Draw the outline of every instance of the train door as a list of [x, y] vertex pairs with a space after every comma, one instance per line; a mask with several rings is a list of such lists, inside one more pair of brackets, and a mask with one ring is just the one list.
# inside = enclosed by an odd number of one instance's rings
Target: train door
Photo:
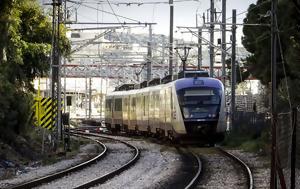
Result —
[[108, 97], [107, 99], [106, 97], [105, 106], [105, 122], [110, 129], [112, 122], [112, 99]]
[[163, 90], [160, 90], [160, 129], [159, 127], [160, 132], [164, 131], [165, 130], [166, 116], [165, 111], [166, 107], [165, 104], [166, 106], [165, 102], [166, 98], [165, 100], [165, 89], [161, 89]]
[[[154, 121], [155, 105], [155, 94], [152, 90], [150, 93], [149, 91], [149, 127], [152, 128], [154, 127]], [[152, 130], [149, 131], [153, 132]]]
[[141, 118], [139, 130], [144, 132], [147, 131], [148, 124], [146, 123], [148, 123], [147, 119], [148, 109], [148, 103], [147, 96], [144, 92], [142, 95], [141, 93], [141, 114], [140, 112], [141, 117], [139, 118]]
[[127, 96], [125, 96], [123, 97], [122, 106], [122, 111], [123, 109], [122, 113], [123, 119], [122, 118], [123, 122], [122, 125], [124, 130], [127, 130], [128, 129], [129, 121], [129, 107], [128, 102], [129, 100]]
[[158, 129], [160, 128], [160, 116], [161, 112], [160, 105], [161, 107], [160, 92], [158, 91], [154, 93], [154, 119], [152, 128], [152, 132], [154, 132]]
[[137, 94], [136, 104], [137, 110], [136, 108], [137, 123], [137, 128], [139, 131], [142, 126], [142, 112], [143, 114], [142, 107], [142, 96], [143, 98], [142, 94]]
[[170, 87], [165, 89], [165, 115], [166, 119], [165, 117], [166, 122], [165, 127], [165, 134], [168, 135], [166, 134], [172, 130], [171, 120], [172, 118], [171, 119], [172, 105], [172, 94], [171, 89]]
[[112, 112], [111, 110], [112, 115], [111, 124], [111, 128], [113, 128], [114, 130], [115, 126], [115, 99], [116, 98], [112, 97], [111, 102], [111, 108]]
[[137, 124], [136, 119], [137, 119], [136, 116], [136, 99], [135, 95], [131, 95], [130, 98], [130, 117], [129, 130], [135, 130]]

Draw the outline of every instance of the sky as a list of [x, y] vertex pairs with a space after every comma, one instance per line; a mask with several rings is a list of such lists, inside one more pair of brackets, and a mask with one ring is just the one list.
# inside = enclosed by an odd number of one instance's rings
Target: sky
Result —
[[[123, 4], [116, 5], [115, 3], [132, 3], [137, 2], [142, 3], [165, 2], [169, 0], [103, 0], [72, 0], [78, 2], [82, 2], [81, 5], [68, 2], [68, 7], [71, 6], [74, 14], [74, 7], [78, 8], [78, 21], [85, 22], [132, 22], [132, 21], [113, 15], [113, 13], [142, 22], [153, 22], [158, 23], [153, 28], [153, 34], [160, 34], [169, 35], [169, 18], [170, 20], [169, 4], [165, 3], [151, 4], [143, 4], [139, 6], [135, 4], [131, 4], [130, 6]], [[209, 9], [210, 5], [210, 0], [179, 0], [183, 2], [174, 2], [174, 35], [176, 38], [188, 40], [195, 40], [196, 38], [189, 34], [181, 33], [188, 30], [178, 30], [177, 26], [196, 26], [196, 13], [202, 16], [203, 12]], [[227, 0], [227, 22], [231, 22], [232, 9], [237, 9], [237, 23], [242, 23], [246, 14], [239, 15], [239, 13], [245, 12], [251, 3], [256, 3], [256, 0]], [[239, 26], [237, 32], [237, 44], [241, 45], [242, 26]], [[137, 29], [133, 29], [130, 31], [140, 33], [148, 33], [148, 29], [143, 26]], [[216, 11], [221, 12], [222, 4], [221, 0], [215, 0]], [[106, 11], [112, 13], [112, 15], [95, 10], [97, 9]], [[219, 32], [216, 32], [216, 38], [219, 38]], [[204, 35], [205, 39], [209, 39], [208, 35]], [[227, 26], [229, 30], [231, 26]], [[84, 27], [83, 25], [78, 27]], [[87, 6], [92, 8], [85, 7]]]

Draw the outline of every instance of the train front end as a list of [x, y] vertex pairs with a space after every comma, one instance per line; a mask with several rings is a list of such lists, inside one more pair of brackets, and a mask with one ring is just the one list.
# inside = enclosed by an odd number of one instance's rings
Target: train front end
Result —
[[179, 120], [185, 129], [185, 136], [189, 138], [193, 138], [202, 139], [207, 142], [212, 143], [222, 140], [224, 133], [226, 129], [225, 119], [224, 104], [225, 106], [224, 89], [223, 85], [218, 79], [197, 77], [195, 78], [188, 78], [180, 79], [175, 82], [175, 87], [177, 98], [177, 102], [180, 110], [179, 114], [181, 119]]

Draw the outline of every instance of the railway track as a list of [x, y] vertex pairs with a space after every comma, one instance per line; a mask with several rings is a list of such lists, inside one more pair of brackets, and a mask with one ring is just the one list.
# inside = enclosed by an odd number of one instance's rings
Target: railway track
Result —
[[[100, 141], [89, 138], [90, 137], [80, 136], [87, 139], [92, 140], [101, 146], [103, 150], [95, 157], [91, 159], [79, 164], [56, 173], [50, 174], [46, 176], [39, 178], [34, 179], [30, 181], [16, 185], [8, 187], [10, 189], [24, 189], [36, 187], [41, 185], [45, 183], [47, 183], [60, 178], [73, 172], [75, 172], [83, 169], [95, 163], [105, 156], [107, 152], [107, 148], [106, 145], [101, 142]], [[79, 136], [80, 135], [72, 134], [75, 136]]]
[[219, 147], [214, 148], [192, 148], [192, 151], [200, 156], [203, 160], [203, 171], [201, 179], [195, 188], [242, 188], [253, 189], [254, 185], [253, 181], [253, 177], [250, 168], [239, 158], [223, 149]]
[[253, 189], [254, 185], [252, 173], [248, 165], [239, 158], [233, 154], [219, 147], [217, 147], [217, 149], [228, 157], [232, 159], [238, 163], [243, 168], [244, 174], [245, 174], [247, 179], [248, 189]]
[[[102, 136], [95, 134], [73, 132], [72, 135], [79, 136], [92, 140], [98, 143], [103, 149], [97, 156], [87, 161], [75, 166], [62, 171], [39, 178], [32, 180], [28, 182], [12, 186], [8, 188], [13, 189], [24, 189], [37, 187], [40, 188], [55, 188], [58, 186], [65, 188], [88, 188], [103, 183], [119, 174], [123, 171], [127, 169], [131, 166], [138, 160], [140, 153], [139, 149], [126, 142], [116, 139], [110, 137]], [[133, 151], [133, 156], [128, 160], [120, 166], [115, 165], [111, 164], [107, 164], [107, 165], [111, 166], [113, 170], [105, 172], [102, 175], [87, 181], [88, 179], [84, 179], [78, 178], [76, 180], [81, 182], [74, 184], [70, 187], [70, 183], [74, 183], [71, 181], [65, 181], [73, 175], [79, 174], [80, 176], [84, 172], [89, 172], [89, 174], [94, 175], [88, 171], [91, 167], [99, 166], [100, 163], [106, 164], [104, 161], [108, 159], [115, 159], [108, 156], [114, 153], [114, 148], [113, 150], [108, 147], [110, 144], [108, 143], [121, 143], [129, 148], [132, 153]], [[99, 138], [101, 138], [103, 141], [100, 142]], [[52, 186], [53, 184], [57, 184], [57, 186]], [[86, 181], [88, 182], [84, 182], [82, 180]], [[123, 149], [123, 147], [119, 149]], [[99, 163], [98, 161], [101, 159]], [[89, 166], [93, 164], [93, 166]]]
[[185, 186], [185, 189], [190, 189], [195, 187], [196, 186], [201, 174], [202, 170], [202, 163], [199, 156], [194, 153], [192, 153], [193, 157], [196, 159], [197, 163], [197, 170], [196, 172], [189, 183]]
[[127, 163], [116, 169], [104, 175], [97, 178], [91, 180], [74, 188], [79, 189], [89, 188], [103, 183], [107, 181], [117, 175], [129, 168], [139, 159], [140, 153], [139, 149], [136, 147], [124, 141], [101, 135], [95, 134], [89, 133], [91, 134], [85, 134], [91, 136], [104, 138], [110, 140], [114, 140], [124, 144], [130, 148], [132, 148], [134, 151], [134, 155]]

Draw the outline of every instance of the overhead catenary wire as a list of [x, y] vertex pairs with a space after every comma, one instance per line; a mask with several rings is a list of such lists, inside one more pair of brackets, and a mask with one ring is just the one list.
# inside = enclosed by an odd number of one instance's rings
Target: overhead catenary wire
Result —
[[[261, 6], [267, 3], [268, 3], [272, 2], [269, 0], [267, 1], [265, 1], [258, 5], [256, 5], [250, 9], [248, 9], [239, 13], [236, 15], [237, 17], [251, 11], [252, 10], [253, 10], [260, 7]], [[232, 19], [232, 17], [228, 17], [228, 18], [225, 19], [228, 20]]]
[[[112, 11], [117, 20], [122, 26], [123, 27], [124, 27], [119, 18], [119, 16], [117, 16], [109, 0], [107, 0], [108, 4], [109, 4], [110, 8]], [[97, 12], [98, 12], [98, 11], [97, 10]]]
[[[96, 8], [92, 6], [87, 5], [82, 3], [82, 7], [83, 5], [84, 7], [99, 11], [105, 13], [116, 16], [115, 14], [104, 10], [101, 10], [96, 7]], [[123, 16], [119, 15], [116, 15], [119, 17], [124, 19], [134, 21], [132, 22], [142, 23], [138, 20], [137, 20]], [[68, 2], [77, 4], [79, 3], [73, 0], [67, 0]]]
[[[138, 5], [136, 6], [146, 5], [151, 5], [155, 4], [153, 5], [162, 4], [169, 4], [169, 2], [167, 1], [160, 1], [144, 2], [139, 2], [135, 1], [129, 2], [113, 1], [112, 1], [109, 3], [117, 6], [123, 5], [127, 6]], [[199, 0], [174, 0], [173, 2], [175, 3], [188, 2], [199, 2]], [[107, 4], [107, 3], [103, 1], [99, 2], [100, 1], [85, 1], [85, 3], [90, 4]]]

